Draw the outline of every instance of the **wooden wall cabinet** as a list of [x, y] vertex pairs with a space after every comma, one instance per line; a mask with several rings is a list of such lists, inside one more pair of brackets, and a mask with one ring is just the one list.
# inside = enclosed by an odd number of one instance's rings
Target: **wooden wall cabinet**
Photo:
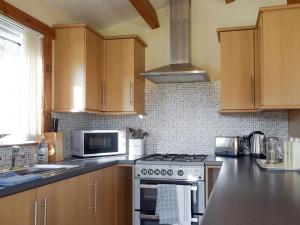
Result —
[[254, 85], [255, 81], [254, 64], [254, 31], [253, 27], [238, 27], [240, 28], [218, 29], [221, 49], [221, 111], [225, 112], [248, 111], [255, 111], [255, 89]]
[[102, 87], [104, 72], [104, 41], [102, 37], [88, 26], [84, 24], [78, 24], [74, 25], [59, 25], [55, 26], [55, 32], [56, 36], [55, 43], [55, 63], [54, 86], [54, 104], [53, 111], [59, 111], [69, 112], [76, 111], [101, 111], [103, 106], [103, 91]]
[[139, 74], [145, 70], [145, 49], [146, 45], [137, 35], [128, 36], [110, 37], [104, 38], [99, 33], [89, 26], [85, 24], [72, 24], [70, 25], [55, 25], [56, 36], [55, 45], [55, 63], [54, 86], [54, 103], [53, 110], [59, 112], [87, 112], [99, 114], [144, 114], [144, 106], [145, 78]]
[[292, 6], [264, 8], [260, 10], [260, 15], [258, 23], [262, 33], [261, 36], [261, 69], [261, 109], [295, 109], [300, 108], [300, 90], [299, 86], [300, 82], [300, 65], [299, 61], [300, 57], [300, 5], [290, 5]]
[[144, 114], [144, 100], [145, 78], [139, 74], [145, 70], [145, 43], [135, 38], [117, 38], [119, 37], [105, 40], [105, 112], [133, 112], [139, 114]]
[[279, 6], [261, 8], [259, 14], [256, 26], [250, 27], [223, 28], [218, 30], [219, 39], [221, 43], [221, 112], [244, 112], [260, 110], [300, 109], [300, 91], [299, 87], [300, 79], [300, 66], [299, 62], [300, 54], [300, 4], [295, 5]]

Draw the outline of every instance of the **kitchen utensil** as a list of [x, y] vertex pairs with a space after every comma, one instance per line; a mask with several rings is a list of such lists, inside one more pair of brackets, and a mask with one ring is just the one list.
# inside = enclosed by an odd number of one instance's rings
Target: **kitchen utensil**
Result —
[[266, 139], [264, 133], [260, 131], [256, 131], [252, 133], [248, 136], [248, 137], [250, 145], [250, 155], [253, 157], [261, 158], [265, 158], [266, 152]]
[[220, 156], [228, 156], [235, 157], [241, 155], [242, 155], [242, 149], [240, 143], [240, 138], [239, 136], [235, 136], [233, 137], [216, 137], [215, 148], [215, 155]]
[[53, 132], [57, 132], [58, 131], [58, 127], [59, 119], [57, 118], [52, 118], [52, 130]]

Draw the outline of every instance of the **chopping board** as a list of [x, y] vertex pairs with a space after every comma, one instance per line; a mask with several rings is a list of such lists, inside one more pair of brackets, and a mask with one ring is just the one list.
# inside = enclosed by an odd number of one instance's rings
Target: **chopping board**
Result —
[[287, 165], [283, 163], [268, 163], [267, 164], [266, 159], [257, 159], [256, 161], [258, 165], [262, 168], [269, 170], [278, 171], [295, 171], [300, 172], [300, 167], [295, 167], [291, 165]]

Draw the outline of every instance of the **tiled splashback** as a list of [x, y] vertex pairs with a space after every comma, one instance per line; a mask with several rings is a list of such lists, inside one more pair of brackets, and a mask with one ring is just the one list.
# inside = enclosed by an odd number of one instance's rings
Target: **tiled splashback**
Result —
[[[248, 134], [255, 130], [260, 130], [266, 133], [266, 135], [277, 135], [283, 138], [287, 138], [288, 134], [288, 125], [287, 112], [282, 111], [278, 112], [245, 113], [237, 114], [222, 114], [218, 113], [220, 106], [220, 82], [214, 82], [212, 83], [157, 84], [147, 83], [146, 88], [146, 99], [145, 107], [147, 115], [141, 120], [136, 116], [103, 116], [81, 113], [53, 113], [54, 116], [60, 119], [59, 130], [65, 132], [65, 158], [71, 156], [71, 131], [75, 129], [124, 129], [127, 127], [142, 128], [149, 132], [149, 136], [146, 141], [146, 153], [188, 153], [192, 154], [201, 153], [213, 153], [214, 147], [215, 136], [222, 135], [241, 135]], [[17, 163], [23, 163], [34, 162], [34, 153], [37, 147], [23, 147], [26, 154], [25, 159], [19, 158]], [[3, 155], [4, 161], [6, 165], [10, 164], [11, 151], [7, 148], [0, 148], [0, 155]]]
[[[36, 161], [37, 147], [36, 145], [34, 146], [25, 146], [21, 147], [21, 152], [24, 153], [24, 157], [18, 156], [16, 159], [16, 164], [17, 166], [21, 165], [35, 163]], [[9, 168], [11, 165], [12, 148], [10, 147], [2, 147], [4, 148], [0, 148], [0, 156], [2, 160], [0, 160], [0, 170], [3, 166], [5, 168]]]
[[188, 153], [192, 154], [201, 153], [214, 153], [215, 136], [222, 135], [241, 135], [248, 134], [255, 130], [260, 130], [266, 133], [266, 135], [277, 135], [284, 138], [288, 137], [288, 125], [287, 112], [276, 112], [244, 113], [238, 114], [222, 114], [218, 113], [220, 106], [220, 82], [214, 82], [212, 83], [195, 83], [173, 84], [158, 84], [147, 83], [146, 88], [146, 99], [145, 107], [147, 115], [141, 120], [136, 116], [101, 116], [81, 113], [77, 114], [63, 113], [54, 113], [60, 120], [59, 130], [65, 132], [65, 157], [71, 156], [71, 131], [74, 129], [124, 129], [127, 127], [142, 128], [149, 132], [149, 136], [146, 141], [146, 153]]

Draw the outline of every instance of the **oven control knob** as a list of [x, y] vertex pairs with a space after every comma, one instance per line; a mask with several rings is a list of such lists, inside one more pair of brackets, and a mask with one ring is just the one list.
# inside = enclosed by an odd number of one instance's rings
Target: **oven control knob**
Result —
[[153, 175], [153, 170], [151, 169], [149, 169], [148, 172], [149, 175]]
[[143, 174], [141, 175], [146, 175], [147, 174], [147, 170], [146, 169], [142, 169], [141, 173]]
[[162, 171], [161, 169], [161, 175], [165, 176], [167, 172], [165, 172], [167, 171], [163, 169]]
[[183, 176], [184, 172], [181, 170], [179, 170], [177, 174], [180, 176]]
[[160, 174], [160, 170], [159, 169], [155, 169], [154, 172], [155, 175], [159, 175]]
[[168, 175], [171, 176], [173, 175], [173, 172], [170, 168], [167, 172]]

